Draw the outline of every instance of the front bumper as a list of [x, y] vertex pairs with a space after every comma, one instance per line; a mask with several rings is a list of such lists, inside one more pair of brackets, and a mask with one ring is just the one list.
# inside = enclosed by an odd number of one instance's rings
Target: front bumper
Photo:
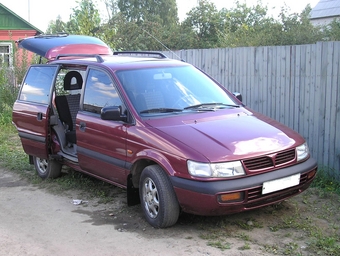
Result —
[[[229, 180], [217, 181], [199, 181], [184, 179], [176, 177], [170, 177], [179, 202], [184, 212], [200, 215], [221, 215], [235, 213], [257, 208], [279, 202], [300, 193], [309, 187], [315, 176], [308, 175], [317, 170], [317, 162], [310, 157], [307, 161], [288, 167], [252, 176]], [[300, 182], [298, 185], [264, 195], [262, 193], [262, 186], [264, 182], [278, 179], [290, 176], [300, 173]], [[228, 203], [222, 203], [218, 200], [218, 196], [222, 194], [232, 193], [234, 192], [241, 192], [243, 196], [242, 200]]]

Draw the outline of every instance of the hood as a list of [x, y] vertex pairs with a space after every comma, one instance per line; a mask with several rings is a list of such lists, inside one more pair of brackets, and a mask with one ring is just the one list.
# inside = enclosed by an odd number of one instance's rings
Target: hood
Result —
[[33, 37], [30, 37], [23, 39], [17, 41], [19, 48], [23, 48], [40, 56], [44, 57], [49, 60], [55, 59], [58, 55], [65, 54], [81, 54], [96, 55], [94, 54], [103, 55], [112, 54], [111, 50], [104, 42], [97, 38], [88, 36], [78, 35], [59, 34], [55, 35], [41, 35]]
[[171, 118], [166, 122], [162, 122], [158, 119], [148, 120], [147, 123], [157, 129], [180, 141], [200, 153], [211, 162], [229, 161], [258, 156], [272, 153], [289, 148], [303, 142], [302, 137], [287, 127], [269, 118], [265, 120], [249, 113], [248, 111], [231, 111], [234, 113], [220, 115], [208, 116], [197, 119], [192, 119], [180, 120], [179, 117]]

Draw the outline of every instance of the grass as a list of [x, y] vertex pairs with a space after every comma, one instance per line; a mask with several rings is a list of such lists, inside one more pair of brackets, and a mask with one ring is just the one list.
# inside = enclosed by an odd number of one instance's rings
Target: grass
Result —
[[335, 193], [340, 195], [340, 173], [333, 169], [332, 169], [325, 167], [321, 167], [323, 168], [319, 168], [317, 175], [314, 181], [313, 182], [312, 187], [314, 187], [319, 188], [321, 192], [328, 193]]
[[26, 179], [32, 184], [38, 185], [43, 188], [45, 188], [56, 193], [60, 193], [72, 190], [78, 190], [82, 193], [87, 193], [92, 196], [98, 198], [100, 203], [107, 203], [113, 200], [115, 193], [119, 193], [119, 189], [109, 184], [68, 168], [63, 169], [63, 172], [61, 177], [57, 179], [51, 179], [43, 181], [36, 174], [33, 166], [29, 164], [28, 157], [23, 150], [20, 140], [14, 127], [12, 124], [0, 124], [0, 166], [8, 170], [10, 170], [18, 174], [22, 177]]

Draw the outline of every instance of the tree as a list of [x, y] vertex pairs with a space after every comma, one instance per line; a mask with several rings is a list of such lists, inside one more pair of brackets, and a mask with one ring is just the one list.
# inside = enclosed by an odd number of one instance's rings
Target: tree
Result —
[[68, 33], [75, 34], [79, 34], [95, 36], [99, 30], [101, 23], [99, 12], [92, 0], [82, 0], [76, 2], [79, 4], [77, 7], [73, 8], [73, 12], [70, 16], [70, 21], [66, 25], [66, 29]]
[[311, 11], [310, 5], [308, 4], [303, 11], [299, 14], [295, 13], [289, 15], [287, 10], [283, 7], [280, 15], [282, 27], [282, 31], [280, 41], [280, 45], [289, 45], [308, 44], [315, 43], [323, 39], [322, 31], [318, 28], [312, 25], [309, 19], [309, 15]]
[[187, 28], [191, 28], [194, 34], [198, 41], [198, 48], [209, 48], [218, 47], [218, 36], [219, 32], [222, 28], [222, 21], [221, 17], [218, 12], [215, 5], [208, 0], [201, 0], [198, 5], [192, 9], [187, 13], [187, 17], [182, 25]]
[[260, 4], [250, 7], [245, 4], [236, 3], [236, 7], [229, 10], [223, 9], [221, 12], [224, 22], [224, 28], [219, 35], [220, 45], [223, 47], [259, 46], [272, 45], [290, 45], [314, 43], [322, 39], [321, 31], [317, 28], [313, 27], [309, 19], [309, 14], [311, 10], [309, 4], [300, 14], [294, 13], [290, 15], [288, 7], [281, 7], [281, 12], [277, 20], [271, 17], [268, 17], [267, 11], [267, 7]]
[[333, 19], [333, 20], [329, 25], [322, 28], [324, 30], [325, 38], [326, 38], [331, 41], [339, 41], [340, 39], [340, 20], [338, 19]]
[[178, 23], [178, 12], [177, 7], [176, 0], [118, 0], [118, 6], [120, 11], [124, 17], [126, 17], [127, 21], [134, 22], [140, 24], [146, 21], [159, 22], [163, 26], [173, 25]]
[[46, 34], [54, 34], [62, 32], [66, 32], [66, 23], [61, 20], [61, 16], [59, 14], [57, 18], [55, 21], [50, 21], [48, 27], [46, 31]]

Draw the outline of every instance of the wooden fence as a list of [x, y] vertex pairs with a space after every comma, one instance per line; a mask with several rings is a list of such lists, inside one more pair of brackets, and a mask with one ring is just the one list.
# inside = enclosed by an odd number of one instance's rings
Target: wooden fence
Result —
[[186, 50], [164, 53], [171, 58], [178, 59], [178, 57], [202, 69], [222, 84], [232, 92], [241, 92], [243, 96], [243, 102], [249, 107], [283, 123], [300, 133], [307, 141], [313, 157], [317, 160], [320, 167], [324, 166], [333, 170], [335, 175], [339, 175], [340, 165], [340, 66], [340, 42], [321, 42], [311, 45], [231, 48], [215, 49]]

